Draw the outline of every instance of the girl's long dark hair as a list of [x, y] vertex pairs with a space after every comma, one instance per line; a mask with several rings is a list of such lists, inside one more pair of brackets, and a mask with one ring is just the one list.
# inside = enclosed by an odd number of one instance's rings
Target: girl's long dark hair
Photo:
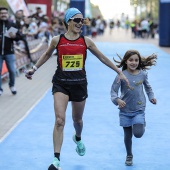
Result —
[[152, 67], [151, 66], [156, 64], [157, 55], [155, 54], [149, 55], [151, 56], [145, 57], [141, 56], [139, 52], [136, 50], [128, 50], [125, 54], [123, 58], [117, 54], [117, 55], [121, 61], [118, 61], [113, 58], [113, 59], [117, 64], [118, 62], [117, 67], [120, 68], [122, 67], [122, 70], [126, 70], [127, 68], [127, 66], [126, 61], [133, 55], [138, 55], [139, 59], [139, 64], [137, 68], [138, 69], [140, 69], [145, 70], [150, 68], [148, 67]]

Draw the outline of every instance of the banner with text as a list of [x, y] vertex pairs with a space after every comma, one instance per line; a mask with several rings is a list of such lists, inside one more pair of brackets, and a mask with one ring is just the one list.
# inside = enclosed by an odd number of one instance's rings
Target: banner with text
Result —
[[26, 5], [24, 0], [7, 0], [8, 3], [13, 12], [16, 13], [16, 11], [21, 10], [23, 10], [25, 16], [29, 16], [29, 11]]

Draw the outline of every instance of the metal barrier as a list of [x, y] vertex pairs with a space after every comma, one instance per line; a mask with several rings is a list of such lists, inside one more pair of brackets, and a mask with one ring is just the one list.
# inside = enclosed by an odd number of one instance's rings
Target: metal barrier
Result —
[[[15, 46], [15, 53], [16, 63], [15, 61], [16, 67], [16, 73], [18, 77], [20, 73], [20, 71], [25, 69], [29, 66], [33, 65], [47, 49], [48, 47], [48, 43], [46, 42], [46, 38], [42, 38], [44, 39], [40, 39], [28, 40], [28, 44], [30, 51], [32, 62], [30, 60], [27, 55], [27, 53], [24, 49], [17, 46]], [[5, 63], [4, 61], [2, 69], [1, 78], [4, 79], [8, 78], [8, 70]]]

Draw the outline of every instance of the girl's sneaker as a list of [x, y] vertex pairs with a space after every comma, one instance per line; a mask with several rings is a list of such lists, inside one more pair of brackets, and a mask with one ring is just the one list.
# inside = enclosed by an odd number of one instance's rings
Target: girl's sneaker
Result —
[[86, 151], [86, 150], [85, 146], [81, 140], [80, 141], [76, 141], [76, 138], [74, 133], [73, 137], [73, 141], [77, 144], [76, 151], [80, 156], [84, 156]]
[[55, 157], [54, 156], [53, 163], [49, 166], [48, 170], [61, 170], [60, 163], [60, 161]]
[[126, 158], [125, 164], [128, 166], [132, 166], [133, 164], [133, 155], [128, 155]]

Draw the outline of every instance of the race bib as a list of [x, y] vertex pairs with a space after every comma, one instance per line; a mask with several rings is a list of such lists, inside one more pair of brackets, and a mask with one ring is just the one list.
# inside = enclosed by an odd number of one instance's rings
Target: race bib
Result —
[[83, 68], [83, 55], [81, 54], [77, 55], [62, 55], [62, 67], [63, 71], [73, 71], [82, 70]]

